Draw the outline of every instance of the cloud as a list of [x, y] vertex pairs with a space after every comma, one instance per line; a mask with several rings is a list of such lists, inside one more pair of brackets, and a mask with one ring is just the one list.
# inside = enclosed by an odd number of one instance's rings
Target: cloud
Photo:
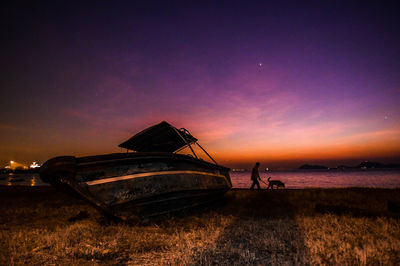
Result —
[[87, 100], [65, 110], [67, 115], [78, 120], [93, 132], [100, 130], [106, 135], [111, 136], [116, 134], [121, 139], [128, 137], [146, 127], [164, 120], [178, 127], [185, 127], [204, 144], [223, 156], [251, 156], [256, 153], [283, 158], [287, 156], [301, 156], [307, 154], [335, 154], [339, 151], [349, 151], [363, 139], [368, 142], [383, 143], [385, 138], [390, 138], [399, 128], [392, 128], [393, 132], [379, 121], [378, 116], [371, 117], [368, 113], [358, 112], [365, 109], [365, 99], [344, 98], [336, 97], [332, 101], [327, 97], [320, 98], [313, 95], [305, 96], [313, 90], [304, 90], [298, 86], [285, 82], [284, 76], [270, 68], [262, 69], [249, 65], [233, 68], [230, 74], [220, 79], [203, 67], [179, 62], [172, 62], [164, 72], [152, 70], [148, 67], [143, 69], [134, 64], [127, 73], [111, 73], [99, 78], [91, 95], [87, 95]]

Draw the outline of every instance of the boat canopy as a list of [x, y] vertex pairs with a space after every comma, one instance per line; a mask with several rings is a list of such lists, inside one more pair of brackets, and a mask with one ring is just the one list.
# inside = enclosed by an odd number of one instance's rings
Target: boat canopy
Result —
[[196, 142], [198, 140], [190, 134], [186, 129], [178, 129], [174, 127], [165, 121], [160, 122], [162, 123], [157, 124], [146, 129], [138, 133], [126, 141], [120, 144], [119, 147], [124, 148], [138, 152], [174, 152], [186, 146]]

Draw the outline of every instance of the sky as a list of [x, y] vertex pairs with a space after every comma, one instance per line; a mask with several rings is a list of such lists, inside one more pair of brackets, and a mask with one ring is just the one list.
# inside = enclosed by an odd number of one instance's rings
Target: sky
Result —
[[44, 162], [54, 156], [65, 155], [79, 156], [120, 152], [119, 144], [144, 128], [165, 120], [177, 127], [186, 127], [219, 163], [231, 167], [249, 167], [259, 160], [263, 167], [296, 167], [304, 163], [324, 164], [330, 166], [341, 164], [356, 164], [364, 160], [400, 163], [400, 8], [390, 1], [77, 1], [10, 1], [3, 4], [0, 10], [2, 34], [0, 68], [0, 166], [11, 160], [27, 163], [34, 161]]

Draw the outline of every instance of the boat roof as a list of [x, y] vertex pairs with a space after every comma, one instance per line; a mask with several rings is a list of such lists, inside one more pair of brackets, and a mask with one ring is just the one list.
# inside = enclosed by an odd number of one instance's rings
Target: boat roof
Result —
[[165, 121], [160, 122], [162, 123], [157, 124], [146, 129], [138, 133], [126, 141], [120, 144], [119, 147], [125, 148], [131, 150], [139, 152], [174, 152], [188, 145], [197, 141], [197, 139], [190, 134], [186, 129], [178, 129], [171, 125]]

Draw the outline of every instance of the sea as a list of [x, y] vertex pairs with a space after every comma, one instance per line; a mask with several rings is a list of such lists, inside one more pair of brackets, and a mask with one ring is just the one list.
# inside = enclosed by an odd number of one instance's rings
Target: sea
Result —
[[[334, 188], [357, 187], [384, 188], [400, 188], [400, 169], [367, 169], [363, 170], [359, 169], [352, 169], [350, 170], [303, 170], [281, 171], [268, 171], [260, 172], [260, 177], [266, 183], [260, 182], [261, 187], [267, 187], [268, 182], [266, 178], [271, 177], [271, 180], [280, 180], [285, 184], [285, 188], [299, 189], [306, 188]], [[250, 180], [251, 172], [249, 171], [245, 171], [241, 172], [231, 172], [231, 178], [233, 187], [238, 188], [249, 188], [253, 182]]]
[[[270, 177], [274, 180], [280, 180], [285, 183], [285, 188], [293, 189], [312, 188], [334, 188], [357, 187], [384, 188], [400, 188], [400, 169], [368, 169], [364, 170], [354, 169], [346, 170], [304, 170], [282, 171], [261, 171], [260, 176], [265, 183], [260, 182], [261, 188], [266, 188], [267, 178]], [[13, 186], [47, 186], [49, 185], [41, 181], [38, 174], [27, 174], [9, 173], [7, 174], [0, 174], [0, 185]], [[253, 182], [250, 179], [251, 171], [230, 172], [230, 174], [232, 182], [233, 188], [249, 188]]]

